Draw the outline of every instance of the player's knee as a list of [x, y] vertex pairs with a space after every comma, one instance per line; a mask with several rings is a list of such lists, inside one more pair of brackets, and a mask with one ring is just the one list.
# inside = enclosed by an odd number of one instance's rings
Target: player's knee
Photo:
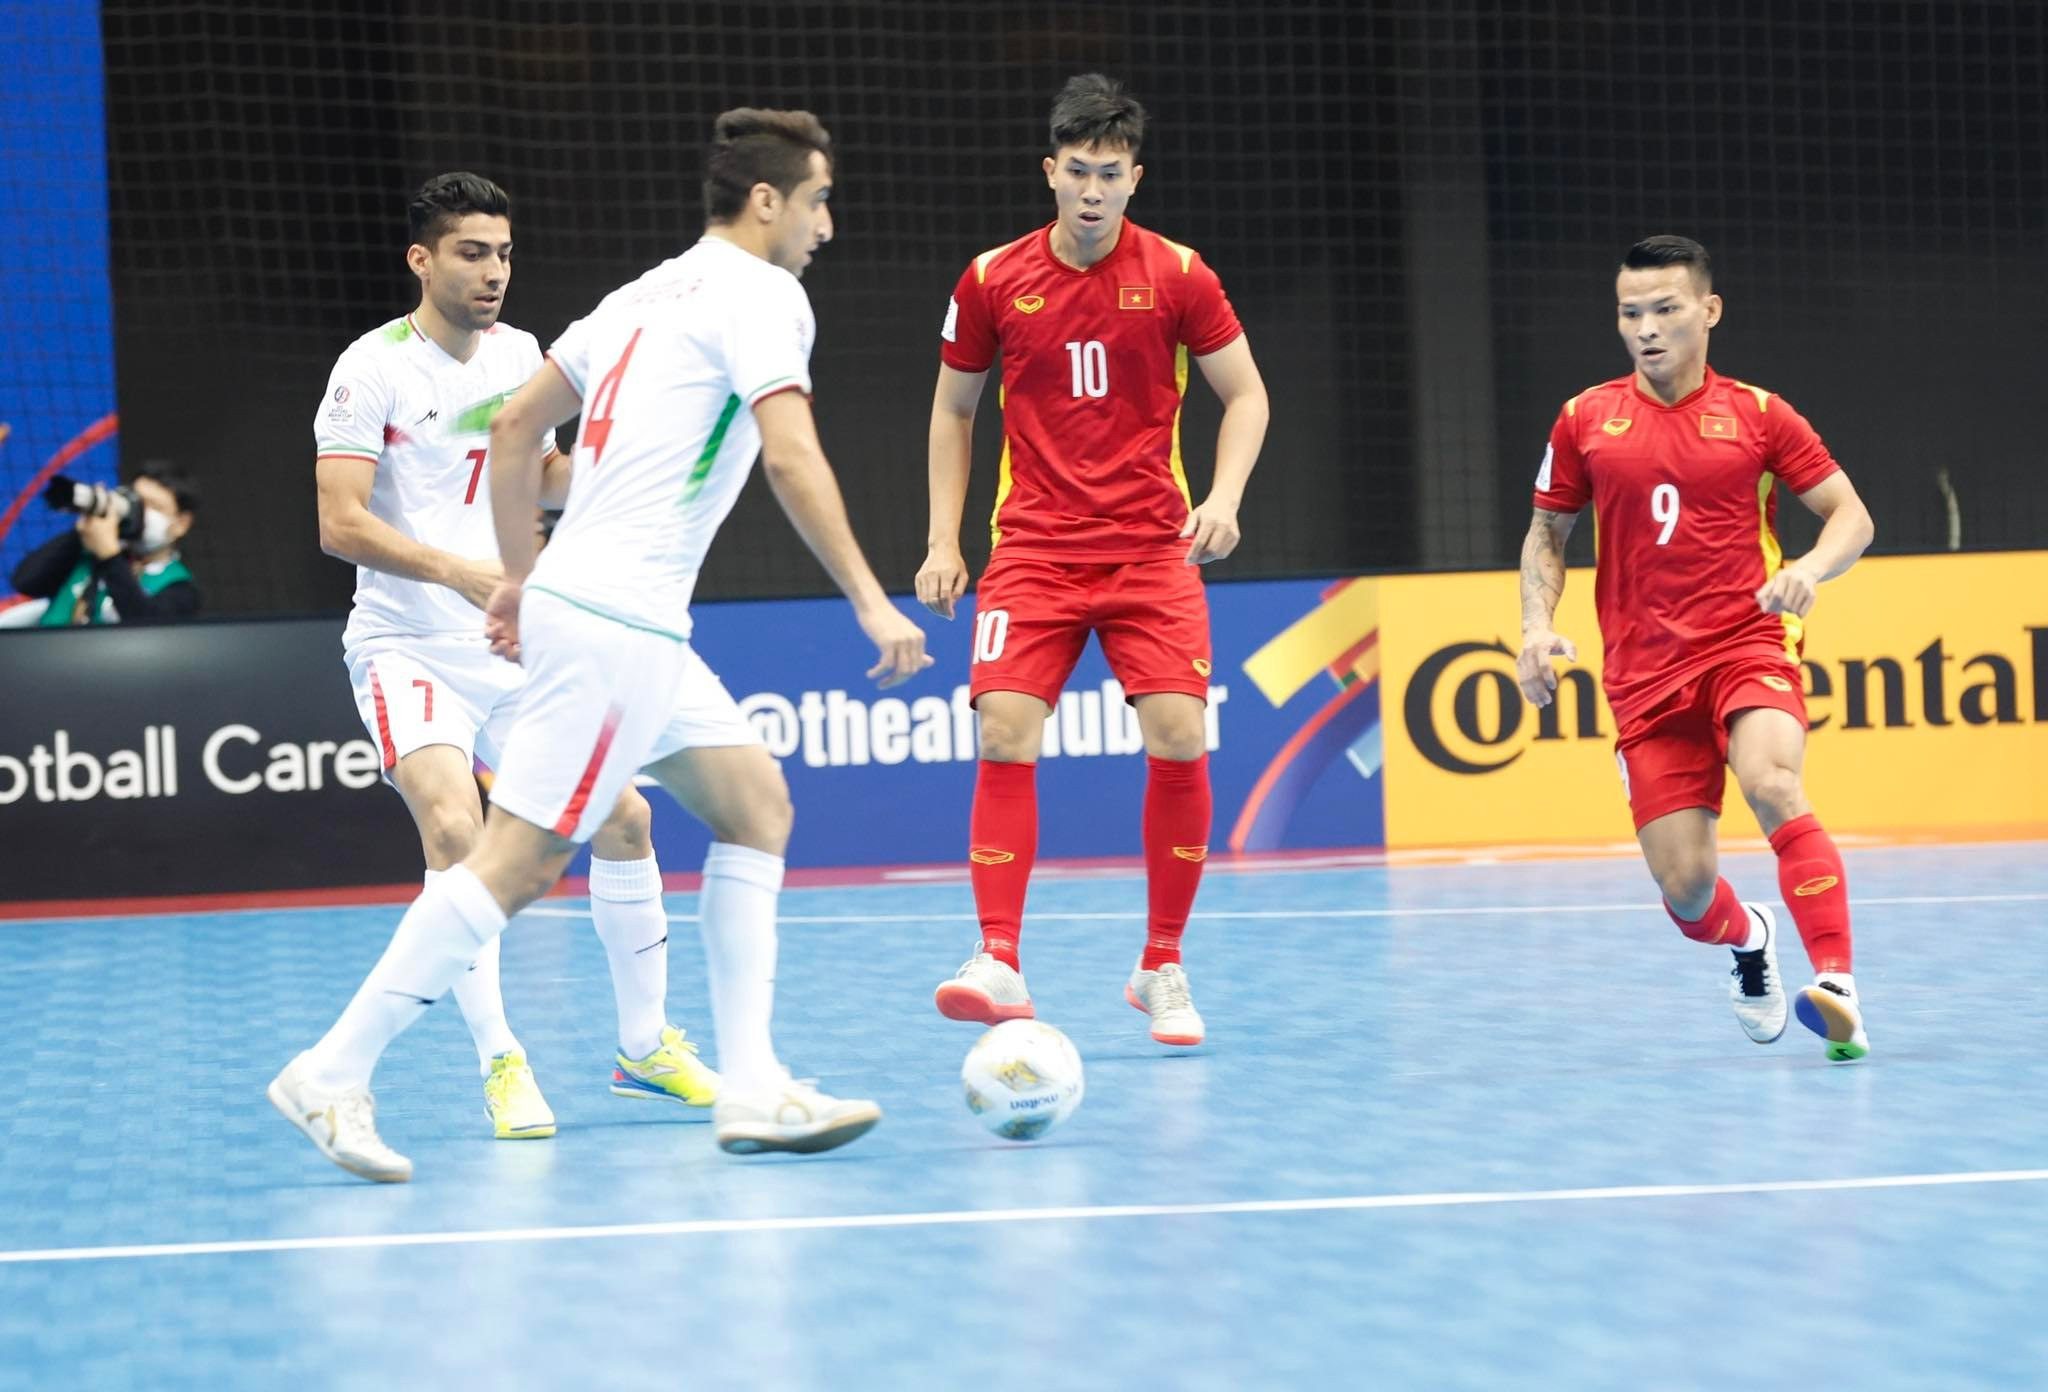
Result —
[[980, 756], [991, 761], [1012, 763], [1031, 762], [1037, 758], [1043, 738], [1043, 721], [1031, 722], [1010, 721], [984, 713], [981, 720], [980, 733]]
[[593, 838], [593, 852], [606, 860], [644, 860], [651, 849], [651, 809], [646, 798], [630, 786], [620, 798], [609, 817]]
[[1768, 818], [1779, 824], [1796, 816], [1803, 801], [1802, 781], [1798, 772], [1788, 767], [1774, 766], [1766, 771], [1743, 790], [1747, 799], [1760, 818]]
[[1669, 858], [1662, 863], [1652, 866], [1653, 873], [1666, 901], [1683, 913], [1698, 908], [1703, 912], [1703, 906], [1712, 900], [1718, 878], [1718, 866], [1711, 856], [1683, 855]]
[[461, 806], [431, 808], [420, 818], [420, 832], [428, 864], [440, 867], [452, 866], [467, 857], [476, 844], [482, 827], [481, 815], [474, 809]]
[[1178, 722], [1147, 733], [1145, 742], [1148, 756], [1172, 762], [1189, 762], [1201, 757], [1206, 750], [1206, 730], [1202, 722], [1198, 720], [1193, 722]]
[[793, 829], [795, 811], [786, 782], [779, 768], [771, 765], [770, 772], [735, 805], [723, 813], [712, 828], [715, 838], [777, 855], [784, 854]]

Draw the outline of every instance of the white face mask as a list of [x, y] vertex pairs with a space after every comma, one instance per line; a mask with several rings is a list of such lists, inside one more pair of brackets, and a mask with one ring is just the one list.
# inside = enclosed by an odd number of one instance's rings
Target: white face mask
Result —
[[145, 508], [138, 548], [145, 554], [156, 551], [170, 544], [173, 519], [157, 510]]

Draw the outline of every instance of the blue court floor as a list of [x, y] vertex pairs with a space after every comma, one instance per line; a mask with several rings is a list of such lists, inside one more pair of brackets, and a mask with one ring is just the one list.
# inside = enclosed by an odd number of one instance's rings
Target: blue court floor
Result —
[[[470, 1044], [450, 1001], [398, 1042], [377, 1076], [383, 1134], [416, 1163], [412, 1185], [372, 1187], [328, 1165], [267, 1106], [264, 1083], [338, 1011], [397, 921], [392, 907], [0, 924], [0, 1388], [1747, 1388], [2015, 1388], [2048, 1385], [2048, 844], [1851, 851], [1859, 969], [1874, 1051], [1863, 1065], [1831, 1068], [1800, 1026], [1763, 1049], [1743, 1037], [1726, 1004], [1726, 954], [1680, 938], [1633, 860], [1214, 875], [1204, 888], [1187, 956], [1211, 1040], [1189, 1053], [1156, 1047], [1120, 992], [1141, 935], [1142, 882], [1128, 877], [1047, 881], [1034, 890], [1023, 950], [1041, 1016], [1070, 1032], [1088, 1063], [1085, 1105], [1038, 1145], [996, 1142], [963, 1109], [956, 1069], [977, 1030], [934, 1014], [929, 993], [972, 946], [971, 898], [959, 883], [788, 892], [776, 1032], [789, 1063], [885, 1105], [880, 1129], [825, 1157], [727, 1158], [678, 1110], [608, 1095], [612, 1002], [601, 949], [575, 901], [551, 901], [510, 928], [503, 963], [510, 1013], [562, 1124], [552, 1142], [490, 1140]], [[710, 1042], [691, 896], [673, 896], [672, 1016]], [[1739, 891], [1776, 898], [1767, 855], [1725, 861]], [[1805, 979], [1787, 917], [1786, 975]]]

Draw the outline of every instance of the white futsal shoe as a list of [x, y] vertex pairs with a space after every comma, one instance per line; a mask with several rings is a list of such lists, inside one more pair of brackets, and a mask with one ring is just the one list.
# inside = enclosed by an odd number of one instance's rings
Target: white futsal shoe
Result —
[[304, 1054], [299, 1055], [268, 1086], [267, 1095], [272, 1104], [333, 1163], [362, 1178], [385, 1183], [410, 1181], [412, 1162], [383, 1143], [375, 1128], [373, 1096], [365, 1085], [332, 1094], [319, 1091], [304, 1078]]
[[1022, 974], [984, 950], [984, 945], [978, 942], [976, 954], [935, 991], [934, 1004], [945, 1018], [993, 1025], [1010, 1019], [1034, 1019], [1034, 1009]]
[[1775, 1042], [1785, 1031], [1788, 1015], [1788, 1000], [1780, 977], [1777, 955], [1777, 928], [1773, 911], [1763, 904], [1743, 903], [1746, 912], [1764, 931], [1763, 945], [1751, 951], [1733, 950], [1734, 965], [1731, 971], [1730, 998], [1735, 1015], [1749, 1037], [1760, 1045]]
[[814, 1080], [794, 1080], [785, 1073], [766, 1087], [742, 1090], [723, 1085], [713, 1106], [714, 1135], [721, 1149], [734, 1154], [777, 1152], [813, 1153], [829, 1150], [857, 1139], [880, 1121], [883, 1112], [873, 1100], [836, 1098], [818, 1091]]
[[1187, 975], [1182, 965], [1176, 962], [1163, 964], [1156, 970], [1134, 969], [1126, 987], [1126, 999], [1130, 1004], [1151, 1016], [1150, 1036], [1157, 1042], [1178, 1047], [1189, 1047], [1201, 1044], [1205, 1036], [1204, 1022], [1193, 1006]]

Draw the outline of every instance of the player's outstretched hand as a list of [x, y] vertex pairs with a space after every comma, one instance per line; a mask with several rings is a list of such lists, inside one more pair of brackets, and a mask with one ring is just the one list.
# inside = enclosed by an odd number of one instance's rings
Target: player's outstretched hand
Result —
[[925, 650], [925, 635], [921, 627], [890, 604], [885, 603], [868, 612], [857, 613], [862, 630], [877, 646], [880, 660], [865, 674], [884, 689], [900, 684], [933, 665], [934, 660]]
[[483, 606], [485, 615], [484, 631], [493, 654], [518, 664], [521, 659], [518, 625], [519, 610], [523, 586], [517, 582], [502, 579], [487, 597]]
[[1182, 539], [1193, 539], [1185, 560], [1188, 565], [1200, 565], [1228, 557], [1242, 540], [1235, 508], [1212, 497], [1197, 506], [1190, 512], [1180, 535]]
[[1755, 593], [1762, 610], [1766, 613], [1789, 613], [1802, 618], [1808, 614], [1816, 600], [1816, 584], [1803, 568], [1795, 563], [1782, 568]]
[[969, 573], [958, 544], [950, 546], [935, 545], [930, 548], [926, 559], [915, 577], [914, 588], [919, 602], [936, 614], [949, 620], [955, 617], [955, 603], [966, 591]]
[[1518, 684], [1525, 698], [1538, 708], [1550, 705], [1559, 680], [1550, 659], [1558, 656], [1576, 664], [1576, 647], [1572, 641], [1546, 629], [1537, 629], [1524, 634], [1523, 646], [1517, 661]]

